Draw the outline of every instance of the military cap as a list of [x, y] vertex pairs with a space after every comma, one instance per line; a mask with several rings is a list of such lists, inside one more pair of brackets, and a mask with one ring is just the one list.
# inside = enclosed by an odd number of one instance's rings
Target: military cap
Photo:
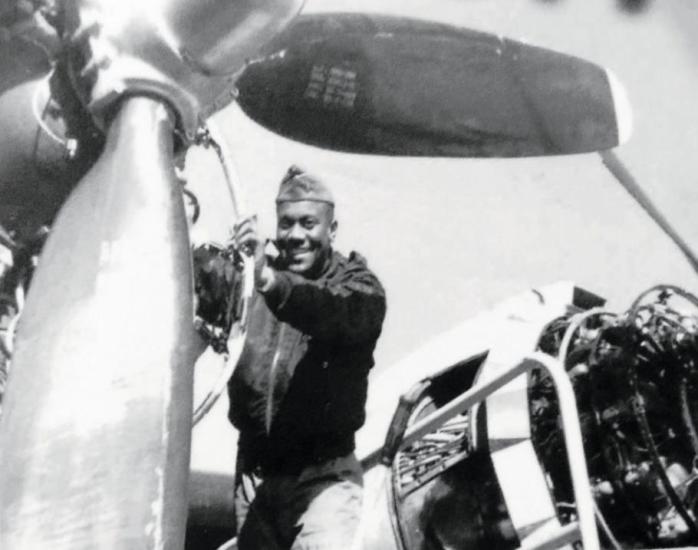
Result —
[[323, 202], [334, 206], [334, 199], [329, 189], [321, 180], [305, 171], [297, 166], [292, 165], [288, 170], [281, 182], [278, 194], [276, 199], [276, 203], [289, 202], [308, 201]]

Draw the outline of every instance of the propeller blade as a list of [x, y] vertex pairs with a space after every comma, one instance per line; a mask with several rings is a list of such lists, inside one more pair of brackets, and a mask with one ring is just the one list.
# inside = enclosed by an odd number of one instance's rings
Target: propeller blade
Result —
[[353, 14], [302, 15], [264, 49], [260, 58], [249, 63], [238, 82], [240, 107], [257, 123], [283, 136], [320, 147], [346, 152], [388, 155], [462, 157], [516, 157], [580, 153], [613, 148], [628, 136], [628, 106], [621, 89], [606, 69], [574, 57], [492, 35], [435, 23], [396, 17]]
[[43, 251], [21, 316], [0, 428], [0, 548], [66, 548], [75, 549], [183, 548], [192, 402], [192, 370], [194, 346], [191, 259], [181, 191], [173, 170], [173, 119], [158, 100], [136, 96], [125, 100], [109, 127], [104, 153], [79, 183], [60, 211]]

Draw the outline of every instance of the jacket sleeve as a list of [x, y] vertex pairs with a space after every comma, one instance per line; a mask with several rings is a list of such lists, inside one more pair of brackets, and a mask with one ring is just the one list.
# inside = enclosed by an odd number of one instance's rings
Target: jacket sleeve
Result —
[[378, 279], [365, 267], [359, 264], [350, 267], [336, 280], [326, 280], [314, 281], [289, 272], [275, 272], [275, 282], [265, 294], [267, 305], [281, 321], [286, 322], [310, 336], [323, 340], [329, 340], [343, 344], [354, 344], [378, 340], [386, 310], [385, 293]]

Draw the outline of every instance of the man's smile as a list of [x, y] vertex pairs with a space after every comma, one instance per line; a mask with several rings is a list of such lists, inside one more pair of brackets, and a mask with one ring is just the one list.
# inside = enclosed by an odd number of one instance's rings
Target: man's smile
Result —
[[302, 258], [306, 256], [312, 252], [313, 251], [309, 248], [295, 248], [297, 249], [293, 249], [289, 250], [289, 253], [290, 257], [294, 259], [298, 258]]

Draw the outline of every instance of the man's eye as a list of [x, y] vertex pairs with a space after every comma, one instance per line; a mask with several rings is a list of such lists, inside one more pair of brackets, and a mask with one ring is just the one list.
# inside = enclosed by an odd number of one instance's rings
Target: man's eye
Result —
[[306, 229], [311, 229], [315, 227], [317, 223], [316, 222], [315, 220], [305, 220], [302, 222], [302, 226]]
[[283, 220], [279, 222], [279, 227], [284, 230], [290, 229], [291, 225], [288, 221], [283, 221]]

